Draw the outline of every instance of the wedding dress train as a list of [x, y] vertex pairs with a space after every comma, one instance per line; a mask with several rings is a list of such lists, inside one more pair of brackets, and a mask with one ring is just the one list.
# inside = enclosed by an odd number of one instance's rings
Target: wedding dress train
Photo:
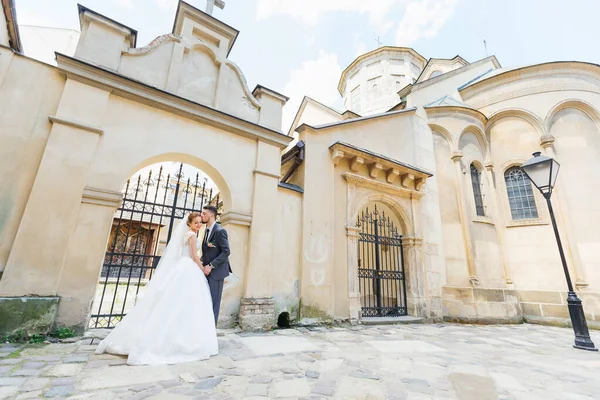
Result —
[[[190, 247], [187, 241], [194, 233], [188, 230], [183, 221], [178, 227], [159, 263], [155, 275], [145, 288], [141, 290], [135, 306], [99, 345], [95, 354], [108, 353], [128, 356], [127, 364], [134, 365], [170, 364], [202, 360], [218, 354], [218, 345], [209, 286], [205, 275], [191, 257]], [[201, 242], [196, 237], [198, 249]]]

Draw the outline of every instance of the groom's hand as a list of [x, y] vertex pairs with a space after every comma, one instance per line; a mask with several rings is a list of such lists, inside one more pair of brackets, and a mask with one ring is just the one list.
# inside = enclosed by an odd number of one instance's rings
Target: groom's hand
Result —
[[207, 276], [210, 274], [211, 270], [212, 269], [208, 266], [205, 266], [203, 269], [203, 271], [206, 277]]

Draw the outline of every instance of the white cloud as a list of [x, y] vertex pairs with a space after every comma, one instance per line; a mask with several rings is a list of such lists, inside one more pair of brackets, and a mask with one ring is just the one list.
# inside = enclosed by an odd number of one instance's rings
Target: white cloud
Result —
[[118, 4], [117, 5], [123, 8], [132, 9], [133, 7], [133, 1], [135, 0], [116, 0], [114, 1]]
[[37, 13], [33, 12], [26, 8], [17, 8], [17, 23], [20, 25], [25, 25], [38, 26], [49, 27], [54, 26], [52, 22], [48, 19], [43, 16]]
[[283, 89], [283, 94], [287, 95], [290, 99], [283, 110], [283, 131], [287, 132], [302, 100], [305, 95], [325, 104], [330, 106], [338, 99], [337, 84], [341, 74], [341, 68], [339, 64], [337, 54], [327, 53], [321, 50], [317, 59], [313, 60], [305, 61], [299, 69], [291, 70], [290, 79]]
[[368, 15], [370, 24], [377, 29], [380, 34], [385, 34], [393, 25], [393, 21], [388, 18], [389, 13], [393, 6], [406, 3], [407, 0], [373, 0], [371, 1], [359, 0], [258, 0], [257, 15], [257, 20], [266, 19], [272, 16], [287, 14], [301, 19], [312, 24], [316, 24], [323, 15], [328, 12], [356, 12]]
[[412, 43], [421, 38], [435, 38], [448, 19], [453, 13], [458, 0], [422, 0], [420, 1], [412, 1], [407, 6], [403, 18], [398, 27], [396, 34], [396, 43], [400, 46], [410, 46]]

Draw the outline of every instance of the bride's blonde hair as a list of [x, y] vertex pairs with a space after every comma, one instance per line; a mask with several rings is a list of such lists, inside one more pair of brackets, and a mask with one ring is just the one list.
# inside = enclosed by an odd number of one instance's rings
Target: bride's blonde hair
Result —
[[194, 219], [198, 217], [200, 217], [201, 214], [198, 212], [193, 212], [189, 214], [187, 220], [187, 225], [190, 226]]

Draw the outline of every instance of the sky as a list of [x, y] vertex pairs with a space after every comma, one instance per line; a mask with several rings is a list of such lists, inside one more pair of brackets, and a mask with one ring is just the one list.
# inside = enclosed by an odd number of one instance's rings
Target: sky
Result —
[[[379, 44], [412, 47], [426, 58], [451, 58], [458, 54], [471, 63], [487, 56], [483, 40], [487, 42], [487, 54], [496, 56], [503, 67], [508, 68], [551, 61], [566, 60], [586, 61], [600, 64], [600, 24], [596, 21], [600, 11], [600, 0], [293, 0], [225, 0], [225, 9], [215, 8], [213, 16], [237, 29], [240, 33], [229, 58], [242, 69], [251, 91], [257, 83], [288, 96], [290, 100], [284, 109], [284, 133], [289, 126], [304, 94], [342, 111], [342, 101], [336, 87], [341, 73], [359, 54], [378, 48]], [[156, 37], [172, 30], [178, 0], [78, 0], [81, 4], [138, 31], [138, 47], [146, 45]], [[58, 27], [79, 30], [76, 0], [16, 0], [18, 24]], [[187, 0], [195, 6], [204, 10], [207, 0]]]

